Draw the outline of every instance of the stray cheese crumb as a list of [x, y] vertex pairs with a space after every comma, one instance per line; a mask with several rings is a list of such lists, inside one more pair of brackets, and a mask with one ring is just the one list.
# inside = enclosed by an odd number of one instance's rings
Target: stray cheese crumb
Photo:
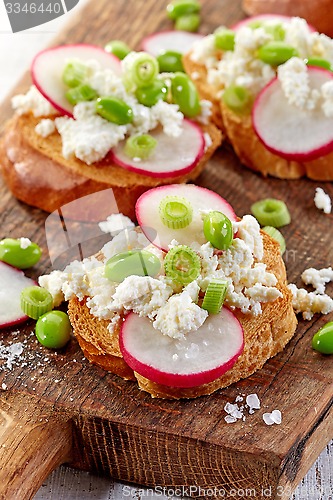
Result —
[[320, 210], [324, 210], [322, 211], [326, 214], [330, 214], [332, 205], [331, 199], [329, 195], [321, 188], [317, 187], [315, 193], [314, 200], [315, 206]]

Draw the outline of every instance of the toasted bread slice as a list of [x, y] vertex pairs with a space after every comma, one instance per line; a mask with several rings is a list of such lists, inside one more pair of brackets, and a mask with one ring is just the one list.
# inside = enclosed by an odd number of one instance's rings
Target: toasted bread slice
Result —
[[15, 115], [8, 124], [3, 138], [0, 144], [0, 165], [4, 179], [15, 197], [28, 204], [42, 209], [48, 212], [52, 212], [70, 201], [103, 189], [112, 188], [120, 212], [134, 219], [134, 208], [136, 200], [144, 191], [162, 184], [177, 183], [182, 183], [196, 179], [203, 169], [205, 164], [220, 144], [222, 140], [222, 133], [212, 124], [201, 126], [203, 132], [207, 132], [211, 138], [211, 145], [206, 149], [205, 153], [193, 170], [186, 175], [164, 179], [151, 177], [129, 171], [112, 163], [110, 157], [89, 166], [76, 158], [65, 159], [62, 154], [61, 136], [56, 132], [46, 138], [39, 136], [35, 131], [35, 127], [41, 118], [34, 118], [32, 114], [20, 116]]
[[239, 115], [230, 110], [223, 102], [219, 96], [219, 90], [207, 82], [207, 71], [204, 65], [194, 62], [188, 53], [183, 58], [183, 62], [186, 72], [190, 75], [195, 74], [196, 78], [193, 80], [202, 98], [212, 101], [212, 120], [226, 135], [233, 147], [238, 157], [244, 165], [256, 171], [260, 172], [265, 176], [269, 175], [284, 179], [296, 179], [306, 176], [314, 180], [327, 181], [333, 180], [333, 153], [329, 154], [308, 162], [303, 162], [289, 161], [277, 155], [270, 152], [261, 142], [253, 129], [251, 115]]
[[121, 322], [112, 335], [107, 331], [108, 321], [99, 319], [91, 315], [89, 310], [84, 301], [73, 299], [69, 302], [68, 313], [77, 339], [87, 359], [93, 363], [113, 373], [128, 379], [137, 380], [140, 388], [150, 393], [152, 397], [157, 397], [170, 399], [191, 398], [210, 394], [215, 391], [250, 375], [262, 367], [267, 360], [281, 351], [292, 337], [296, 329], [297, 321], [292, 305], [292, 294], [286, 286], [286, 271], [280, 252], [278, 244], [270, 237], [262, 232], [264, 240], [264, 261], [267, 266], [267, 270], [274, 273], [278, 280], [278, 287], [284, 296], [273, 302], [262, 304], [262, 314], [258, 316], [245, 315], [236, 309], [235, 314], [240, 321], [244, 329], [245, 345], [243, 352], [232, 369], [213, 382], [197, 387], [184, 389], [164, 386], [153, 382], [132, 371], [121, 357], [119, 346], [119, 330], [121, 326]]

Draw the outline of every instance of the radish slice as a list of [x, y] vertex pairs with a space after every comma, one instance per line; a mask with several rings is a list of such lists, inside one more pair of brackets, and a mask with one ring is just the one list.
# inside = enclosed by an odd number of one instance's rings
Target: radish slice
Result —
[[192, 47], [195, 42], [202, 39], [204, 35], [183, 31], [164, 31], [155, 33], [144, 38], [141, 43], [142, 49], [143, 50], [155, 56], [157, 56], [167, 51], [175, 51], [183, 54], [188, 52]]
[[126, 363], [136, 372], [154, 382], [171, 387], [194, 387], [211, 382], [230, 370], [244, 349], [244, 338], [242, 326], [230, 310], [224, 307], [219, 314], [208, 316], [205, 322], [197, 331], [188, 333], [183, 340], [175, 339], [163, 334], [154, 328], [152, 323], [147, 317], [141, 317], [134, 313], [129, 314], [123, 324], [119, 339], [121, 352]]
[[62, 82], [62, 77], [63, 71], [68, 61], [72, 59], [78, 59], [83, 62], [90, 60], [95, 60], [99, 62], [102, 68], [107, 68], [112, 70], [119, 76], [121, 72], [121, 67], [119, 59], [113, 55], [105, 51], [101, 47], [85, 44], [78, 44], [76, 45], [70, 45], [60, 46], [44, 50], [38, 53], [33, 60], [31, 68], [32, 78], [33, 82], [39, 91], [51, 104], [56, 109], [62, 114], [72, 116], [73, 107], [66, 99], [65, 94], [68, 89]]
[[[263, 23], [267, 22], [271, 24], [286, 23], [290, 23], [293, 18], [289, 16], [274, 14], [263, 14], [254, 16], [244, 19], [233, 25], [230, 29], [237, 31], [243, 27], [257, 21]], [[308, 23], [309, 32], [313, 32], [317, 31], [313, 26]]]
[[[259, 138], [268, 150], [288, 160], [303, 161], [308, 161], [330, 153], [333, 149], [333, 119], [325, 116], [321, 108], [310, 111], [304, 110], [289, 104], [284, 94], [279, 80], [275, 77], [258, 95], [253, 107], [252, 116], [254, 129]], [[309, 81], [310, 88], [319, 90], [324, 83], [333, 80], [333, 74], [329, 71], [315, 67], [308, 67]]]
[[0, 291], [0, 329], [12, 326], [23, 322], [29, 319], [28, 316], [24, 315], [21, 309], [20, 302], [20, 294], [25, 287], [37, 285], [35, 281], [25, 276], [23, 272], [20, 270], [0, 261], [0, 282], [1, 286]]
[[[207, 243], [203, 233], [203, 224], [201, 210], [206, 211], [212, 211], [214, 210], [222, 212], [232, 221], [236, 221], [237, 218], [230, 204], [216, 193], [205, 188], [190, 184], [172, 184], [174, 185], [162, 186], [150, 190], [146, 192], [137, 200], [136, 207], [136, 216], [139, 224], [146, 237], [156, 246], [164, 251], [168, 251], [168, 246], [174, 238], [180, 244], [189, 245], [195, 241], [201, 244]], [[180, 229], [173, 229], [164, 225], [159, 215], [159, 206], [162, 199], [167, 196], [176, 196], [183, 197], [191, 203], [193, 210], [193, 218], [191, 222], [187, 227]]]
[[126, 155], [124, 151], [125, 147], [125, 140], [118, 144], [112, 151], [114, 162], [126, 169], [132, 171], [152, 177], [163, 178], [173, 177], [186, 174], [193, 170], [204, 153], [205, 142], [203, 134], [199, 126], [188, 120], [183, 120], [183, 133], [178, 138], [167, 136], [161, 127], [149, 133], [158, 141], [156, 147], [150, 158], [146, 160], [134, 160]]

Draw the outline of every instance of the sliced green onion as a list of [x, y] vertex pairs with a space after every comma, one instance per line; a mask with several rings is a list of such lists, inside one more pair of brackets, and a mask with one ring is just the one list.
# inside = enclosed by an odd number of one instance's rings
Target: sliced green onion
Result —
[[201, 7], [200, 3], [196, 0], [174, 0], [167, 5], [167, 13], [169, 18], [176, 21], [180, 17], [191, 14], [200, 12]]
[[332, 67], [329, 61], [326, 59], [319, 57], [313, 57], [306, 60], [306, 64], [309, 66], [312, 66], [321, 67], [328, 70], [332, 71]]
[[290, 223], [291, 219], [290, 214], [286, 205], [282, 200], [272, 199], [265, 199], [259, 201], [255, 203], [251, 206], [251, 210], [254, 216], [258, 221], [260, 225], [265, 226], [272, 226], [276, 228], [284, 226]]
[[117, 57], [119, 58], [117, 59], [123, 60], [131, 51], [130, 47], [124, 42], [120, 40], [112, 40], [107, 43], [104, 48], [106, 52], [111, 53]]
[[201, 307], [206, 310], [210, 313], [214, 314], [218, 314], [220, 312], [225, 299], [228, 286], [228, 282], [217, 279], [212, 279], [209, 284], [206, 291]]
[[172, 98], [175, 103], [179, 106], [179, 110], [188, 118], [192, 118], [200, 114], [201, 109], [199, 97], [198, 92], [194, 84], [188, 76], [184, 73], [176, 72], [171, 82], [171, 88]]
[[161, 200], [159, 207], [159, 213], [163, 224], [170, 228], [175, 229], [181, 229], [187, 227], [191, 223], [193, 216], [193, 210], [192, 206], [189, 201], [182, 197], [174, 196], [167, 196]]
[[328, 322], [321, 328], [318, 331], [313, 337], [312, 342], [312, 348], [317, 351], [323, 354], [333, 354], [333, 322]]
[[263, 231], [274, 239], [279, 243], [280, 247], [281, 254], [283, 255], [286, 249], [286, 243], [284, 238], [280, 231], [274, 227], [270, 226], [266, 226], [262, 228]]
[[237, 113], [244, 113], [250, 110], [252, 103], [252, 99], [250, 94], [246, 88], [242, 86], [231, 85], [225, 89], [223, 94], [222, 99], [228, 108]]
[[94, 89], [85, 83], [74, 88], [69, 89], [65, 94], [66, 98], [73, 106], [80, 102], [90, 101], [95, 99], [98, 95]]
[[175, 282], [184, 285], [186, 285], [198, 278], [201, 269], [200, 258], [191, 248], [185, 245], [180, 245], [172, 248], [165, 257], [164, 261], [164, 265], [166, 276], [170, 278]]
[[230, 246], [233, 240], [233, 228], [230, 219], [221, 212], [217, 211], [210, 211], [205, 217], [203, 223], [203, 230], [205, 238], [216, 248], [222, 250], [227, 250]]
[[53, 309], [53, 298], [50, 292], [44, 288], [37, 286], [31, 286], [23, 289], [21, 293], [21, 308], [24, 313], [31, 318], [37, 320], [40, 316]]
[[144, 134], [142, 135], [138, 135], [129, 137], [126, 142], [124, 151], [127, 156], [131, 158], [139, 158], [144, 160], [148, 158], [153, 152], [157, 144], [157, 140], [152, 136], [148, 134]]
[[126, 278], [131, 275], [144, 276], [149, 276], [154, 277], [161, 271], [161, 263], [158, 257], [149, 251], [143, 250], [132, 250], [130, 251], [117, 254], [108, 260], [105, 265], [105, 277], [111, 281], [120, 283]]
[[293, 46], [289, 45], [282, 41], [272, 41], [260, 47], [258, 51], [258, 58], [262, 61], [273, 66], [277, 66], [283, 64], [292, 57], [298, 56], [298, 52]]
[[118, 125], [124, 125], [132, 122], [133, 118], [133, 112], [132, 108], [123, 101], [115, 97], [99, 97], [96, 102], [96, 112], [105, 119], [109, 121]]
[[148, 107], [152, 107], [160, 100], [166, 101], [168, 94], [168, 88], [165, 82], [161, 80], [155, 80], [151, 85], [143, 87], [137, 88], [135, 95], [139, 103], [144, 105]]
[[235, 42], [235, 32], [229, 29], [223, 28], [216, 31], [214, 37], [215, 35], [215, 47], [218, 49], [225, 51], [232, 51], [234, 50]]
[[175, 22], [175, 29], [178, 30], [183, 31], [194, 32], [198, 31], [200, 24], [200, 18], [199, 14], [197, 14], [193, 13], [178, 17]]
[[138, 88], [152, 84], [156, 78], [159, 72], [159, 66], [156, 58], [153, 56], [145, 52], [130, 52], [124, 59], [122, 65], [124, 76], [124, 82], [127, 87], [133, 85]]
[[63, 83], [67, 86], [72, 88], [76, 87], [82, 83], [87, 75], [87, 67], [83, 64], [77, 61], [73, 61], [68, 63], [65, 67], [62, 76]]
[[166, 51], [156, 57], [159, 64], [159, 68], [160, 72], [165, 72], [169, 73], [178, 72], [184, 72], [184, 69], [182, 61], [182, 54], [179, 52], [169, 50], [171, 51]]

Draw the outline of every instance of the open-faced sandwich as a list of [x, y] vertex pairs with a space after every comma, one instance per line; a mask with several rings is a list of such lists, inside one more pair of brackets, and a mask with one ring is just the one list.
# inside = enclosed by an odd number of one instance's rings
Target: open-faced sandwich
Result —
[[214, 33], [198, 41], [184, 58], [185, 69], [195, 83], [202, 97], [213, 102], [213, 117], [216, 124], [225, 131], [236, 153], [245, 165], [264, 174], [282, 178], [298, 178], [305, 175], [316, 180], [333, 180], [333, 39], [317, 32], [301, 18], [272, 15], [262, 15], [242, 21], [230, 29], [220, 27]]
[[170, 75], [159, 72], [158, 59], [144, 52], [130, 52], [121, 60], [99, 47], [81, 44], [62, 46], [44, 50], [35, 57], [31, 69], [33, 85], [25, 95], [17, 95], [11, 100], [16, 113], [8, 124], [1, 145], [0, 166], [6, 183], [15, 196], [22, 201], [50, 212], [73, 200], [96, 191], [112, 188], [120, 211], [132, 217], [136, 199], [147, 189], [163, 184], [183, 182], [195, 179], [201, 172], [207, 160], [221, 143], [222, 134], [210, 121], [210, 102], [200, 101], [195, 86], [185, 73], [180, 72]]
[[72, 263], [62, 271], [55, 271], [39, 278], [39, 284], [53, 296], [54, 305], [58, 306], [63, 300], [69, 301], [68, 313], [77, 339], [87, 359], [93, 363], [126, 379], [137, 380], [139, 387], [155, 397], [170, 398], [190, 398], [211, 393], [255, 372], [271, 357], [281, 351], [294, 334], [297, 322], [292, 303], [292, 294], [286, 284], [286, 273], [279, 245], [275, 240], [261, 230], [257, 221], [251, 214], [239, 219], [229, 204], [216, 193], [194, 185], [174, 184], [151, 189], [142, 195], [136, 205], [137, 228], [124, 219], [125, 229], [107, 243], [97, 255]]

